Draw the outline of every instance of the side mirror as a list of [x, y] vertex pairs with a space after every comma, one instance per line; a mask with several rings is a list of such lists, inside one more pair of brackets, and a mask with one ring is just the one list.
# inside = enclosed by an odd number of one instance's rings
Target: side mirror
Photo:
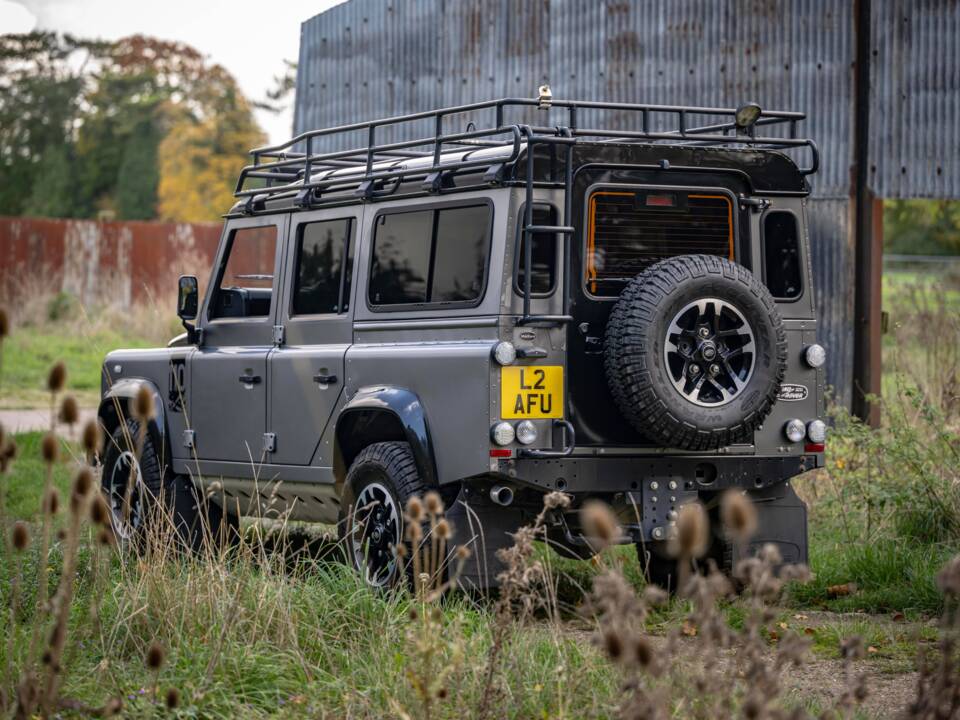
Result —
[[188, 321], [196, 319], [198, 314], [199, 296], [198, 281], [196, 277], [186, 275], [179, 278], [178, 287], [178, 291], [177, 314], [182, 321]]

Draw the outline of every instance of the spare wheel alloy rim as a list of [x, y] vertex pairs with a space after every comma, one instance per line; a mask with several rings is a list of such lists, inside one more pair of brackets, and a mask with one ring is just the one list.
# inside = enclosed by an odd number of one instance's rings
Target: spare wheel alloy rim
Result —
[[675, 316], [669, 325], [664, 343], [663, 356], [666, 370], [675, 388], [687, 401], [702, 407], [719, 407], [727, 404], [739, 397], [753, 375], [756, 357], [755, 334], [744, 316], [732, 303], [716, 298], [705, 298], [688, 303]]

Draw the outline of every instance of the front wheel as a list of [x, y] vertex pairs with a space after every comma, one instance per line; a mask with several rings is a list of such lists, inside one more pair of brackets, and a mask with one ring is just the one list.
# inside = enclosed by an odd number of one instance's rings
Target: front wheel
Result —
[[411, 497], [423, 495], [426, 489], [420, 478], [409, 443], [392, 441], [376, 443], [364, 448], [355, 459], [348, 470], [338, 525], [340, 537], [351, 564], [361, 575], [369, 586], [376, 588], [391, 587], [400, 581], [402, 574], [396, 548], [404, 541], [404, 506]]
[[111, 526], [116, 542], [122, 546], [129, 546], [140, 552], [147, 548], [151, 542], [163, 543], [173, 529], [175, 545], [193, 552], [227, 545], [238, 537], [238, 523], [235, 517], [223, 511], [218, 503], [201, 498], [189, 478], [174, 474], [162, 459], [149, 432], [140, 437], [141, 427], [138, 421], [129, 418], [114, 430], [107, 441], [100, 486], [110, 511]]

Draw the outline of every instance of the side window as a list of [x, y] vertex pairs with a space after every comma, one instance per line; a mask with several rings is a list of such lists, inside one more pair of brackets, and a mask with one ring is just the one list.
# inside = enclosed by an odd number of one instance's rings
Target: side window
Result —
[[[556, 278], [557, 236], [551, 233], [534, 233], [532, 237], [531, 250], [532, 257], [531, 292], [533, 296], [549, 296], [555, 289]], [[515, 277], [515, 292], [520, 295], [524, 293], [526, 278], [526, 259], [525, 255], [526, 237], [522, 230], [525, 218], [521, 212], [518, 233], [519, 238]], [[556, 208], [552, 206], [539, 205], [534, 207], [532, 215], [534, 225], [558, 225]]]
[[227, 252], [221, 266], [209, 313], [211, 319], [265, 317], [270, 315], [276, 255], [277, 228], [273, 225], [255, 228], [242, 228], [233, 231], [228, 241]]
[[486, 204], [380, 215], [375, 230], [369, 288], [369, 301], [372, 306], [423, 304], [472, 303], [480, 299], [484, 284], [490, 241], [490, 207]]
[[765, 215], [763, 225], [764, 278], [767, 286], [774, 298], [790, 300], [798, 298], [802, 293], [802, 281], [799, 245], [799, 234], [796, 217], [792, 212], [772, 211]]
[[297, 240], [292, 310], [292, 315], [341, 313], [348, 310], [352, 264], [352, 220], [348, 218], [303, 224], [299, 228]]

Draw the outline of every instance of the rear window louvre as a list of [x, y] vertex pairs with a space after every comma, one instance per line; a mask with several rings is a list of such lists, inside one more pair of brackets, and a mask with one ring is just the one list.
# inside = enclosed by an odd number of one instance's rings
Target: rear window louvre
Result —
[[[688, 254], [710, 254], [733, 259], [733, 228], [732, 203], [725, 194], [691, 193], [658, 189], [649, 191], [597, 191], [590, 196], [588, 210], [587, 247], [585, 282], [590, 293], [597, 296], [618, 296], [627, 282], [652, 264], [666, 258]], [[673, 206], [665, 205], [665, 196], [672, 196], [675, 200]], [[647, 201], [648, 194], [653, 198], [652, 203]]]

